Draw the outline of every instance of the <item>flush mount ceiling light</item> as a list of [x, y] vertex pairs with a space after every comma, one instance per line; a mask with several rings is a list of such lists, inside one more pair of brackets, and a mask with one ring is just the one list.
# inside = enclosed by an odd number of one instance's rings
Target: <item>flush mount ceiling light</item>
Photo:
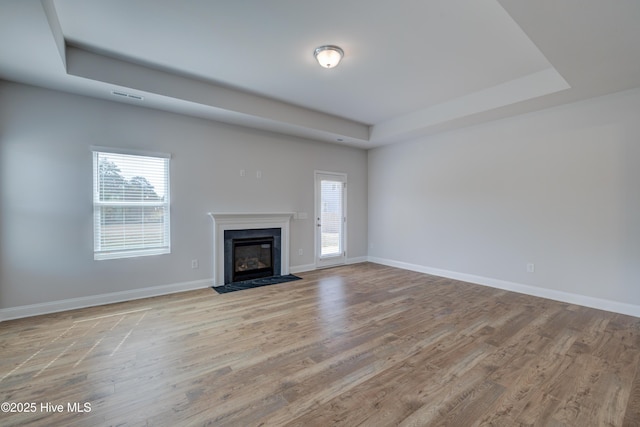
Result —
[[338, 65], [344, 54], [344, 51], [340, 47], [332, 45], [325, 45], [319, 47], [314, 50], [314, 55], [320, 65], [325, 68], [333, 68]]

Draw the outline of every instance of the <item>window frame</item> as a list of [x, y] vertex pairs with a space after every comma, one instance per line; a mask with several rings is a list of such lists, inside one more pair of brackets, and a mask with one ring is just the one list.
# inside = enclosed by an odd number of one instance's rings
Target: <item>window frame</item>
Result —
[[[170, 163], [171, 155], [166, 153], [153, 152], [105, 147], [91, 146], [93, 165], [93, 188], [92, 192], [93, 210], [94, 261], [129, 258], [167, 254], [171, 253], [171, 229], [170, 206]], [[100, 154], [106, 155], [113, 154], [124, 156], [131, 156], [164, 159], [165, 196], [163, 201], [121, 201], [117, 200], [101, 201], [99, 189], [100, 184], [99, 171], [99, 160]], [[102, 211], [103, 207], [118, 207], [122, 208], [133, 207], [163, 207], [163, 237], [161, 245], [141, 248], [137, 247], [111, 250], [105, 250], [101, 247], [102, 223]]]

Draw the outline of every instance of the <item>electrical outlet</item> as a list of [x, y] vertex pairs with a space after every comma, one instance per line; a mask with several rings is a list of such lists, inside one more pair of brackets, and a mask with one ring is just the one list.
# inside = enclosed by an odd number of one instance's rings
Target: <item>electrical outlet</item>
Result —
[[298, 251], [298, 255], [301, 256], [303, 255], [303, 250], [301, 247]]
[[191, 267], [192, 269], [196, 269], [199, 268], [199, 263], [198, 259], [195, 259], [191, 260]]
[[535, 269], [535, 267], [534, 263], [528, 263], [526, 267], [527, 272], [530, 273], [534, 273]]

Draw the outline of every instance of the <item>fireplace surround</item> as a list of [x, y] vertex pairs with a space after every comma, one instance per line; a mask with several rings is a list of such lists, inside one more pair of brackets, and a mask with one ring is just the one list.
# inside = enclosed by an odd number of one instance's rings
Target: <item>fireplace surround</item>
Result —
[[[214, 286], [222, 286], [226, 283], [231, 283], [233, 278], [225, 275], [225, 232], [230, 231], [234, 232], [241, 230], [250, 231], [249, 235], [242, 236], [238, 238], [252, 238], [254, 230], [263, 230], [259, 232], [264, 235], [264, 230], [273, 229], [280, 229], [279, 253], [275, 250], [273, 263], [275, 271], [279, 263], [280, 272], [273, 274], [289, 275], [289, 237], [290, 223], [293, 213], [208, 213], [214, 222], [213, 233], [213, 270]], [[274, 236], [274, 244], [276, 239]]]

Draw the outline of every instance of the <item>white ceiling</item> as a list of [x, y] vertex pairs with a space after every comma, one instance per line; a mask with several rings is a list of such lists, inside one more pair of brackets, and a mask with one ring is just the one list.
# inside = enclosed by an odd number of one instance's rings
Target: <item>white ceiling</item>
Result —
[[[317, 1], [281, 0], [4, 0], [0, 5], [0, 78], [9, 80], [304, 137], [368, 148], [640, 86], [640, 0], [471, 0], [329, 0]], [[323, 69], [313, 59], [313, 48], [325, 44], [337, 44], [346, 52], [342, 63], [334, 69]], [[113, 96], [112, 90], [143, 96], [143, 101]]]

